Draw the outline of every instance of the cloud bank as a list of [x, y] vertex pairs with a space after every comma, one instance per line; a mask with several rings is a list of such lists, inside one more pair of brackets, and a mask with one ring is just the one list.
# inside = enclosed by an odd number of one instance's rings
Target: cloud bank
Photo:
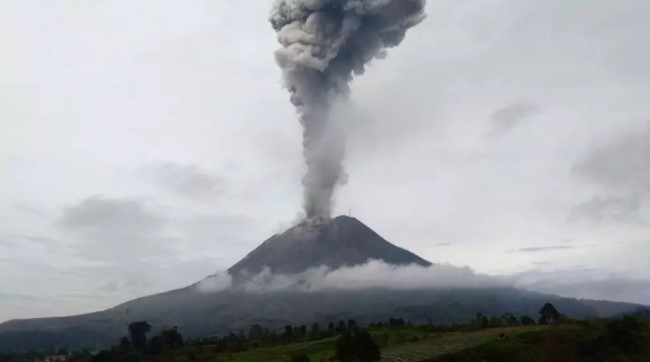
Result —
[[198, 291], [204, 293], [214, 293], [230, 289], [252, 293], [266, 293], [286, 291], [302, 292], [341, 291], [372, 289], [406, 290], [427, 289], [476, 288], [510, 287], [574, 298], [630, 302], [650, 305], [650, 280], [629, 278], [622, 274], [611, 273], [603, 270], [577, 268], [549, 270], [536, 269], [512, 275], [487, 275], [474, 272], [471, 268], [440, 264], [427, 267], [415, 265], [397, 266], [388, 264], [378, 260], [370, 260], [365, 264], [331, 270], [325, 267], [312, 268], [300, 273], [291, 275], [273, 273], [267, 268], [258, 274], [250, 275], [243, 281], [234, 281], [227, 271], [219, 272], [194, 285]]
[[576, 298], [630, 302], [650, 305], [650, 280], [639, 278], [631, 278], [625, 275], [597, 269], [585, 269], [576, 268], [545, 271], [533, 270], [505, 278], [511, 283], [518, 288]]
[[234, 282], [227, 272], [221, 272], [207, 278], [195, 285], [200, 292], [217, 292], [232, 287], [249, 292], [303, 291], [304, 292], [313, 292], [337, 290], [351, 290], [381, 288], [397, 290], [447, 288], [472, 288], [506, 286], [504, 282], [494, 277], [478, 274], [466, 267], [457, 267], [449, 265], [434, 265], [427, 267], [416, 265], [396, 266], [377, 260], [370, 260], [365, 264], [331, 270], [326, 267], [311, 268], [301, 273], [290, 275], [272, 273], [268, 268], [257, 274], [248, 276], [244, 282]]

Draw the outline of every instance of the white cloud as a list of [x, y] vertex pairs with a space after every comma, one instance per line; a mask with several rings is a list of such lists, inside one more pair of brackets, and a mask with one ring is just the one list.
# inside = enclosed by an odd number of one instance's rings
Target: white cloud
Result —
[[517, 287], [534, 291], [550, 293], [568, 297], [588, 299], [631, 302], [650, 305], [650, 279], [630, 276], [623, 273], [610, 272], [605, 270], [593, 269], [573, 268], [569, 269], [543, 270], [533, 270], [518, 274], [507, 278]]
[[242, 280], [233, 281], [227, 272], [218, 273], [200, 282], [197, 287], [200, 291], [209, 292], [220, 291], [229, 287], [240, 288], [252, 293], [289, 290], [309, 292], [329, 290], [351, 290], [381, 288], [400, 290], [431, 288], [431, 289], [446, 288], [475, 288], [504, 285], [504, 281], [485, 275], [477, 274], [467, 267], [463, 268], [447, 265], [434, 265], [427, 267], [416, 265], [396, 266], [377, 260], [369, 260], [366, 264], [355, 266], [343, 267], [332, 271], [326, 267], [311, 268], [303, 272], [295, 274], [274, 274], [267, 268], [258, 274], [248, 275]]

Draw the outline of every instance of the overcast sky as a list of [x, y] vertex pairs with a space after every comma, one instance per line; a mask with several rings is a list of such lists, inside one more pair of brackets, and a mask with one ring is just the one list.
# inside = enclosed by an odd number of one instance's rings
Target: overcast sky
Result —
[[[270, 1], [56, 1], [0, 0], [0, 320], [88, 312], [109, 307], [129, 299], [186, 285], [233, 264], [269, 236], [289, 226], [301, 209], [301, 131], [274, 59], [275, 36], [267, 20]], [[354, 111], [346, 114], [350, 135], [346, 165], [350, 182], [336, 194], [336, 213], [353, 215], [391, 241], [431, 261], [469, 267], [480, 273], [513, 276], [519, 285], [574, 296], [650, 303], [650, 26], [650, 2], [643, 0], [497, 0], [493, 1], [429, 0], [426, 21], [408, 33], [406, 41], [352, 83]]]

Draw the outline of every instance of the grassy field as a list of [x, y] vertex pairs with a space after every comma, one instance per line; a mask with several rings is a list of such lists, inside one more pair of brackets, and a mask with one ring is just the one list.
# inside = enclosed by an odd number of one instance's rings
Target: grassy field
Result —
[[440, 356], [480, 345], [490, 341], [502, 338], [501, 336], [511, 336], [523, 333], [539, 331], [545, 327], [537, 326], [525, 327], [496, 328], [470, 332], [454, 332], [432, 335], [425, 339], [418, 342], [411, 343], [407, 343], [386, 348], [382, 350], [382, 362], [411, 362], [426, 361]]
[[[396, 328], [374, 328], [369, 331], [381, 349], [383, 362], [518, 362], [522, 361], [531, 362], [569, 361], [580, 362], [609, 361], [650, 361], [650, 319], [623, 318], [611, 320], [573, 321], [567, 320], [548, 327], [539, 325], [496, 328], [451, 332], [440, 332], [428, 326], [407, 326]], [[320, 340], [295, 342], [291, 344], [252, 348], [241, 352], [219, 352], [216, 344], [191, 344], [156, 355], [135, 354], [121, 360], [128, 361], [182, 362], [224, 361], [235, 362], [286, 362], [292, 355], [307, 355], [312, 362], [333, 361], [337, 336]]]
[[428, 362], [559, 362], [565, 361], [580, 362], [615, 361], [636, 362], [650, 362], [650, 320], [600, 320], [570, 324], [555, 325], [539, 332], [533, 332], [514, 335], [509, 338], [492, 340], [474, 347], [464, 349], [432, 359]]
[[[383, 361], [406, 361], [413, 362], [426, 360], [446, 353], [450, 353], [475, 346], [493, 340], [498, 339], [501, 334], [511, 335], [538, 330], [544, 327], [525, 327], [499, 328], [473, 332], [451, 332], [445, 333], [427, 332], [417, 328], [406, 327], [389, 330], [376, 329], [371, 331], [372, 336], [382, 348]], [[334, 356], [336, 337], [321, 340], [303, 342], [271, 347], [258, 348], [236, 353], [216, 353], [214, 346], [209, 345], [199, 346], [189, 346], [151, 360], [169, 362], [212, 361], [249, 362], [284, 362], [292, 355], [307, 355], [312, 362], [330, 361]]]

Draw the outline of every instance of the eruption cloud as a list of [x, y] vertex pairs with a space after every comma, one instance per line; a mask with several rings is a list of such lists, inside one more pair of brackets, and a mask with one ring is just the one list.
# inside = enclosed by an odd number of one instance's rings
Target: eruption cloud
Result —
[[363, 75], [366, 66], [372, 59], [385, 57], [387, 48], [399, 45], [404, 38], [407, 30], [421, 22], [425, 18], [424, 9], [426, 0], [275, 0], [270, 20], [282, 47], [274, 55], [283, 72], [285, 86], [289, 90], [292, 104], [296, 107], [303, 129], [303, 155], [308, 169], [303, 179], [304, 191], [304, 208], [307, 220], [321, 220], [330, 218], [333, 193], [337, 185], [346, 181], [342, 162], [345, 155], [345, 138], [342, 131], [334, 127], [330, 116], [332, 103], [347, 100], [350, 90], [349, 84], [355, 75]]

